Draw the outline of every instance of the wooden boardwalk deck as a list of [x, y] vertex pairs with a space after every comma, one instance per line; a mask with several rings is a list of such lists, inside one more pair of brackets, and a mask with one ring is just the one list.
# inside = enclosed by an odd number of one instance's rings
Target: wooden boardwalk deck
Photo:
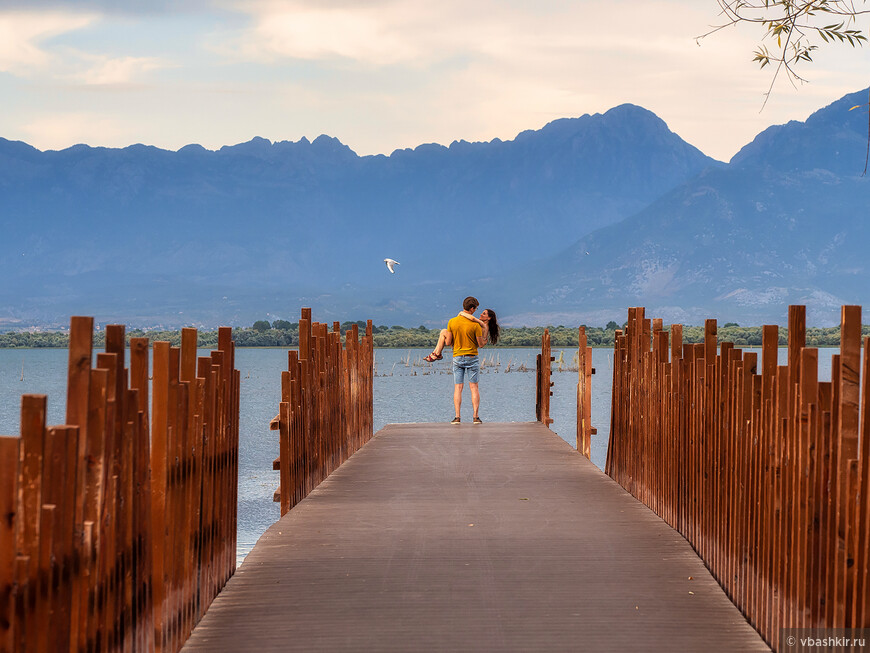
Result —
[[561, 650], [726, 651], [768, 650], [761, 639], [736, 609], [683, 538], [544, 426], [535, 423], [478, 425], [416, 424], [387, 426], [263, 536], [196, 628], [184, 651], [557, 651]]

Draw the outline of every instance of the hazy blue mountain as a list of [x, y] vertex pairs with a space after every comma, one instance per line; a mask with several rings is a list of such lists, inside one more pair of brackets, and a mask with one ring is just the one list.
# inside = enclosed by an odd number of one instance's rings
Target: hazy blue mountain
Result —
[[[629, 217], [704, 170], [723, 166], [680, 139], [654, 113], [626, 104], [605, 113], [555, 121], [538, 130], [523, 132], [511, 141], [425, 145], [384, 156], [360, 157], [335, 138], [272, 143], [261, 138], [213, 152], [193, 144], [174, 152], [142, 145], [113, 149], [80, 145], [60, 151], [39, 151], [25, 144], [0, 139], [0, 278], [0, 320], [65, 320], [71, 312], [137, 324], [249, 322], [268, 313], [291, 318], [302, 304], [313, 306], [322, 319], [371, 317], [396, 323], [442, 320], [457, 304], [456, 294], [497, 281], [515, 267], [548, 255], [590, 232]], [[381, 260], [387, 255], [402, 262], [396, 275], [388, 274]]]
[[[569, 323], [603, 324], [602, 317], [613, 315], [621, 323], [627, 306], [643, 305], [657, 317], [696, 324], [705, 316], [746, 323], [785, 322], [788, 303], [807, 303], [811, 322], [837, 323], [841, 304], [870, 304], [870, 224], [870, 179], [862, 177], [868, 140], [867, 90], [845, 97], [809, 117], [806, 122], [792, 122], [766, 130], [734, 157], [727, 167], [708, 169], [622, 222], [597, 231], [536, 266], [524, 269], [515, 279], [511, 312], [527, 313], [526, 319], [560, 316]], [[848, 111], [859, 103], [863, 109]]]
[[781, 172], [824, 170], [843, 177], [854, 177], [864, 170], [868, 141], [868, 90], [850, 94], [814, 113], [804, 122], [792, 121], [784, 125], [770, 127], [760, 134], [733, 157], [730, 163], [737, 166], [768, 167]]

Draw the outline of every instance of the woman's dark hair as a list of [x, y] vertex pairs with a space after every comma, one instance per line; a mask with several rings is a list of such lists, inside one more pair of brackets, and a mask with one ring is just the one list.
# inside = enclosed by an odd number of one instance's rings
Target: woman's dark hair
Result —
[[496, 344], [499, 338], [499, 328], [496, 313], [491, 309], [487, 308], [486, 310], [490, 318], [488, 322], [489, 341], [492, 345]]

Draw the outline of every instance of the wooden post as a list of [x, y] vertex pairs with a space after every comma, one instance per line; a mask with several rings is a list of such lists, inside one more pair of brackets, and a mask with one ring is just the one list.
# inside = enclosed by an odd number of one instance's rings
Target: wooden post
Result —
[[17, 549], [19, 554], [28, 557], [34, 569], [39, 560], [41, 513], [43, 486], [43, 477], [42, 473], [45, 444], [46, 397], [42, 395], [23, 395], [22, 399], [21, 412], [21, 458], [20, 487], [18, 507]]
[[279, 405], [279, 449], [281, 462], [280, 467], [280, 489], [281, 515], [287, 514], [291, 507], [291, 474], [293, 470], [291, 463], [291, 403], [282, 401]]
[[[87, 445], [88, 399], [92, 353], [93, 318], [87, 317], [72, 317], [70, 329], [66, 417], [65, 424], [79, 427], [78, 447], [76, 469], [79, 477], [75, 481], [73, 525], [73, 545], [76, 550], [73, 555], [80, 559], [83, 555], [80, 547], [83, 537], [83, 517], [86, 488], [87, 467], [85, 463]], [[70, 579], [73, 586], [70, 609], [71, 613], [71, 643], [74, 649], [78, 647], [79, 639], [78, 634], [82, 576], [77, 574]]]
[[17, 505], [18, 493], [20, 453], [20, 438], [0, 436], [0, 513], [3, 517], [0, 521], [0, 649], [14, 651], [15, 626], [14, 615], [15, 598], [12, 590], [15, 584], [16, 532], [18, 525]]
[[591, 459], [591, 437], [594, 431], [591, 425], [591, 377], [592, 373], [591, 358], [591, 351], [588, 346], [585, 327], [581, 326], [579, 330], [578, 341], [578, 374], [577, 397], [577, 414], [576, 427], [578, 452]]
[[797, 494], [796, 502], [797, 530], [796, 544], [793, 548], [794, 555], [791, 564], [794, 576], [792, 582], [795, 588], [796, 601], [794, 621], [796, 627], [807, 628], [810, 620], [809, 610], [812, 601], [807, 595], [807, 591], [812, 588], [813, 564], [815, 556], [811, 553], [814, 549], [813, 521], [815, 516], [815, 507], [814, 484], [817, 430], [816, 423], [819, 398], [818, 387], [818, 350], [813, 348], [803, 348], [801, 357], [800, 412], [800, 422], [796, 431]]
[[551, 380], [551, 364], [554, 359], [551, 355], [550, 335], [549, 330], [545, 328], [542, 338], [542, 351], [538, 359], [538, 380], [536, 386], [536, 419], [548, 427], [554, 421], [550, 417], [549, 409], [553, 383]]
[[39, 579], [37, 588], [35, 618], [36, 651], [42, 651], [57, 650], [57, 643], [54, 639], [55, 632], [53, 628], [52, 610], [54, 609], [54, 583], [55, 571], [53, 561], [56, 518], [56, 505], [44, 503], [40, 506], [39, 521], [39, 538], [38, 567], [37, 578]]
[[762, 485], [764, 493], [761, 523], [763, 529], [760, 556], [762, 569], [761, 610], [758, 620], [760, 630], [767, 642], [771, 641], [773, 601], [773, 582], [774, 539], [776, 530], [775, 512], [777, 508], [776, 493], [778, 470], [776, 463], [775, 418], [774, 407], [778, 346], [778, 327], [774, 325], [765, 325], [762, 329], [762, 413], [761, 446], [763, 458]]
[[[857, 538], [859, 543], [856, 560], [856, 580], [855, 593], [857, 598], [854, 609], [853, 624], [859, 628], [870, 626], [870, 574], [870, 503], [867, 499], [870, 494], [870, 420], [867, 415], [867, 411], [870, 407], [870, 337], [864, 337], [863, 382], [861, 397], [860, 450], [859, 454], [860, 472], [860, 482], [859, 495], [861, 499], [858, 517], [856, 523], [858, 530]], [[820, 479], [820, 484], [824, 481]]]
[[851, 608], [855, 583], [854, 566], [856, 545], [852, 526], [853, 514], [857, 496], [857, 477], [848, 471], [857, 465], [860, 392], [861, 307], [857, 306], [843, 306], [841, 314], [840, 386], [839, 420], [837, 438], [839, 473], [837, 480], [836, 500], [837, 546], [835, 551], [837, 570], [834, 588], [834, 618], [833, 627], [851, 627]]

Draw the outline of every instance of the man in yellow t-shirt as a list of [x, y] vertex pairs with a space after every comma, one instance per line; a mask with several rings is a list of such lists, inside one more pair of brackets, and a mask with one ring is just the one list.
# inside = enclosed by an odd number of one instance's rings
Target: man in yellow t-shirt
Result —
[[[467, 374], [470, 390], [473, 409], [473, 423], [478, 424], [482, 423], [479, 417], [479, 407], [480, 401], [478, 380], [479, 376], [479, 366], [478, 347], [484, 345], [487, 340], [479, 323], [458, 314], [448, 322], [447, 329], [452, 334], [453, 347], [454, 400], [455, 416], [451, 423], [460, 424], [460, 411], [465, 378]], [[463, 302], [463, 310], [471, 315], [479, 307], [479, 301], [470, 295]]]

